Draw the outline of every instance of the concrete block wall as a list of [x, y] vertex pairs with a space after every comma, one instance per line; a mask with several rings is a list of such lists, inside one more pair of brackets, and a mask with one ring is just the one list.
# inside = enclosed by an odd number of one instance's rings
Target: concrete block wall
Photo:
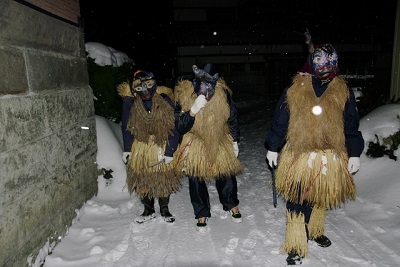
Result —
[[[96, 163], [97, 147], [95, 117], [92, 90], [89, 85], [83, 36], [83, 29], [45, 14], [12, 0], [1, 0], [0, 5], [0, 234], [0, 266], [14, 267], [29, 266], [27, 259], [32, 257], [33, 261], [47, 242], [55, 243], [59, 236], [63, 236], [76, 216], [75, 210], [81, 208], [85, 201], [97, 194], [97, 167]], [[82, 125], [90, 128], [83, 130]]]

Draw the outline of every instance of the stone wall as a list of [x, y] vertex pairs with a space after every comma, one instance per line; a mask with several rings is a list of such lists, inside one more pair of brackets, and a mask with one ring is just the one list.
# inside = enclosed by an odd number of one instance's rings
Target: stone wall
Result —
[[27, 259], [33, 257], [33, 262], [46, 244], [53, 244], [64, 234], [76, 216], [75, 210], [83, 206], [84, 202], [97, 194], [97, 169], [96, 160], [97, 148], [93, 93], [89, 85], [83, 36], [83, 29], [11, 0], [1, 0], [0, 5], [0, 166], [0, 266], [28, 266]]

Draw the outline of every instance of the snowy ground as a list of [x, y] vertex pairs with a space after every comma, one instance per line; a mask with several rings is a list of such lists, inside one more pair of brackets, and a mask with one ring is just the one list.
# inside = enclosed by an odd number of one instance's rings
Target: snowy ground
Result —
[[[209, 266], [286, 266], [286, 255], [280, 252], [285, 234], [285, 204], [279, 197], [277, 208], [273, 206], [271, 185], [271, 174], [265, 161], [266, 150], [263, 146], [264, 138], [274, 105], [272, 104], [254, 112], [241, 115], [241, 127], [242, 139], [239, 146], [240, 150], [239, 158], [244, 166], [244, 172], [238, 176], [238, 191], [243, 222], [239, 224], [233, 223], [219, 204], [217, 191], [213, 183], [208, 186], [211, 199], [212, 215], [209, 221], [209, 232], [200, 235], [195, 228], [195, 221], [189, 197], [187, 178], [183, 179], [182, 190], [171, 196], [170, 210], [176, 217], [176, 221], [171, 224], [165, 223], [159, 216], [144, 224], [134, 224], [133, 219], [143, 211], [142, 205], [136, 196], [130, 197], [124, 185], [126, 173], [121, 158], [122, 152], [119, 126], [100, 117], [96, 117], [99, 149], [98, 160], [99, 168], [114, 169], [112, 183], [107, 186], [104, 178], [99, 176], [99, 194], [91, 199], [77, 212], [77, 216], [68, 232], [45, 260], [44, 267], [106, 267], [115, 266], [122, 267], [145, 266], [192, 267]], [[366, 266], [377, 267], [400, 266], [400, 233], [399, 162], [387, 158], [369, 159], [364, 154], [361, 158], [361, 168], [355, 177], [358, 193], [357, 200], [348, 203], [340, 209], [327, 212], [326, 235], [332, 240], [332, 245], [327, 248], [318, 247], [314, 242], [309, 242], [309, 257], [303, 260], [302, 266], [341, 266], [353, 267]]]

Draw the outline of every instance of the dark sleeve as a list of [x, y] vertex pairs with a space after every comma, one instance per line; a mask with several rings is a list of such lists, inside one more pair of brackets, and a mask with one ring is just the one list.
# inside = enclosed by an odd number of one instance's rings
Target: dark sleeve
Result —
[[229, 127], [231, 136], [232, 136], [233, 140], [234, 141], [238, 142], [240, 138], [240, 130], [239, 126], [238, 113], [235, 105], [231, 96], [228, 92], [226, 92], [227, 96], [227, 100], [230, 108], [230, 116], [227, 122], [228, 122]]
[[131, 147], [134, 139], [133, 135], [127, 130], [127, 125], [131, 108], [133, 104], [134, 100], [134, 98], [130, 97], [124, 97], [123, 100], [122, 109], [121, 124], [121, 128], [123, 140], [123, 146], [124, 152], [129, 152], [131, 151]]
[[[180, 139], [180, 134], [176, 128], [176, 126], [173, 130], [172, 128], [172, 132], [168, 137], [168, 141], [166, 146], [164, 155], [172, 157], [178, 146]], [[166, 95], [165, 94], [161, 94], [161, 96], [172, 106], [170, 107], [174, 107], [174, 105], [170, 98]]]
[[354, 94], [352, 90], [350, 90], [350, 96], [348, 101], [346, 102], [344, 114], [344, 120], [345, 126], [344, 124], [345, 138], [346, 146], [349, 157], [360, 157], [364, 149], [364, 140], [361, 131], [359, 131], [359, 117], [356, 100]]
[[182, 109], [180, 104], [178, 102], [175, 106], [175, 126], [179, 133], [182, 135], [190, 131], [194, 124], [195, 118], [195, 117], [190, 116], [190, 111], [182, 112]]
[[271, 126], [267, 133], [265, 137], [265, 142], [264, 144], [267, 149], [274, 152], [278, 152], [282, 147], [285, 141], [289, 120], [289, 113], [287, 105], [286, 98], [287, 88], [286, 88], [280, 98], [275, 108], [273, 119], [271, 123]]
[[176, 128], [174, 128], [172, 132], [173, 133], [168, 136], [168, 141], [167, 146], [166, 146], [164, 155], [172, 157], [176, 150], [178, 146], [180, 139], [180, 134]]

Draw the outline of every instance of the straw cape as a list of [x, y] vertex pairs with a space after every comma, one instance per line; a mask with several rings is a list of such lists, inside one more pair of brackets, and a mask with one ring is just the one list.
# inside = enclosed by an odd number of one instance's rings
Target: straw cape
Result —
[[172, 193], [178, 191], [181, 185], [180, 178], [175, 175], [175, 160], [168, 164], [161, 163], [152, 167], [148, 167], [153, 163], [159, 161], [159, 156], [163, 154], [167, 145], [168, 135], [171, 134], [174, 127], [174, 108], [159, 94], [164, 93], [173, 95], [172, 89], [162, 86], [157, 87], [156, 93], [152, 99], [152, 107], [150, 112], [147, 112], [140, 99], [132, 94], [128, 83], [122, 83], [117, 89], [120, 96], [125, 97], [135, 97], [135, 101], [131, 109], [127, 127], [135, 138], [131, 148], [131, 154], [129, 158], [128, 167], [127, 183], [129, 192], [136, 192], [140, 198], [147, 196], [150, 198], [167, 197]]
[[[211, 181], [221, 177], [235, 175], [242, 171], [242, 167], [233, 150], [233, 141], [227, 121], [230, 115], [230, 108], [226, 100], [226, 93], [232, 94], [232, 92], [223, 79], [219, 78], [216, 85], [214, 96], [208, 101], [207, 105], [196, 114], [195, 122], [191, 130], [185, 134], [175, 154], [176, 156], [178, 175], [184, 171], [186, 175], [199, 177], [200, 180]], [[183, 111], [189, 111], [197, 96], [191, 81], [183, 80], [178, 82], [175, 88], [175, 101], [179, 101]]]

